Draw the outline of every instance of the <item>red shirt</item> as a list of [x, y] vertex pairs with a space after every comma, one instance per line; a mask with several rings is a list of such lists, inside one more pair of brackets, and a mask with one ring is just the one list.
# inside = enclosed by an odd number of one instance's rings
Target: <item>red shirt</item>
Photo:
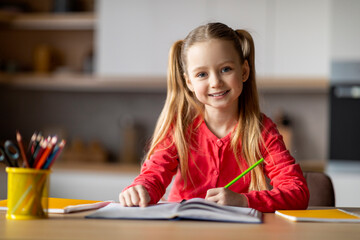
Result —
[[[174, 175], [176, 175], [167, 201], [179, 202], [184, 199], [189, 199], [197, 197], [205, 198], [207, 190], [212, 188], [223, 187], [236, 177], [241, 173], [230, 145], [230, 133], [225, 137], [220, 139], [213, 134], [208, 128], [204, 120], [199, 118], [200, 126], [192, 136], [192, 142], [197, 143], [198, 148], [190, 148], [188, 164], [189, 168], [189, 175], [186, 187], [180, 173], [176, 147], [172, 142], [171, 138], [165, 139], [150, 158], [144, 162], [140, 174], [128, 188], [135, 185], [143, 185], [147, 190], [151, 198], [151, 203], [157, 203], [164, 194]], [[263, 124], [262, 135], [265, 145], [261, 147], [261, 152], [264, 159], [264, 173], [271, 180], [272, 190], [254, 191], [249, 191], [250, 177], [250, 173], [228, 188], [235, 192], [244, 194], [248, 200], [248, 206], [263, 212], [273, 212], [280, 209], [306, 209], [308, 204], [309, 197], [309, 193], [305, 179], [299, 166], [286, 148], [282, 138], [273, 122], [263, 114]], [[240, 161], [244, 170], [248, 168], [244, 159], [240, 157]]]

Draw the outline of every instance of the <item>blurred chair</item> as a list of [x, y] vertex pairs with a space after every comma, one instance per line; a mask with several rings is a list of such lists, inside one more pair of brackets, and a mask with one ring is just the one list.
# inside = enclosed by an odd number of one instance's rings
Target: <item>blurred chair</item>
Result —
[[331, 180], [329, 176], [324, 173], [320, 172], [304, 172], [304, 176], [307, 182], [310, 194], [309, 205], [310, 206], [325, 206], [334, 207], [335, 205], [335, 195], [333, 185]]

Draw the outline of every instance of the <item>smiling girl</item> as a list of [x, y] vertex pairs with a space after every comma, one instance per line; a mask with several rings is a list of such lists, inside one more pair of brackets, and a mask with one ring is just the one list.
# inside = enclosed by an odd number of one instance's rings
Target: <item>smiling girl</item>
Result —
[[[263, 212], [273, 212], [280, 209], [307, 209], [309, 192], [301, 170], [299, 166], [286, 148], [282, 138], [273, 122], [265, 115], [260, 112], [255, 76], [254, 53], [254, 44], [251, 36], [246, 30], [234, 30], [221, 23], [210, 23], [194, 29], [184, 40], [176, 41], [170, 51], [167, 84], [167, 98], [154, 132], [151, 144], [140, 173], [131, 184], [120, 193], [119, 200], [123, 206], [144, 206], [157, 203], [165, 193], [167, 187], [175, 176], [167, 201], [179, 202], [185, 199], [200, 197], [219, 204], [254, 208]], [[223, 187], [260, 158], [264, 158], [265, 162], [227, 189]], [[270, 179], [271, 191], [267, 185], [265, 176]]]

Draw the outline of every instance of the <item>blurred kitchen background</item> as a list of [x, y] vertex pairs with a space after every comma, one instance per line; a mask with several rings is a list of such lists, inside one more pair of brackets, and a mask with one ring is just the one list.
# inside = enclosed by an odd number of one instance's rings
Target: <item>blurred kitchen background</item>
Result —
[[[117, 195], [138, 173], [142, 156], [166, 97], [166, 76], [168, 51], [173, 42], [186, 36], [189, 31], [199, 25], [214, 21], [220, 21], [234, 28], [246, 28], [254, 37], [256, 49], [256, 62], [258, 82], [262, 111], [276, 121], [292, 154], [305, 171], [323, 171], [331, 175], [335, 188], [337, 206], [360, 206], [360, 193], [357, 189], [360, 183], [360, 123], [360, 2], [356, 0], [306, 0], [302, 1], [288, 0], [141, 0], [135, 1], [113, 0], [0, 0], [0, 144], [7, 139], [15, 140], [15, 131], [19, 130], [27, 142], [35, 131], [57, 135], [67, 140], [65, 152], [54, 166], [51, 178], [51, 196], [102, 200], [117, 199]], [[0, 199], [6, 198], [6, 173], [1, 165], [0, 178]]]

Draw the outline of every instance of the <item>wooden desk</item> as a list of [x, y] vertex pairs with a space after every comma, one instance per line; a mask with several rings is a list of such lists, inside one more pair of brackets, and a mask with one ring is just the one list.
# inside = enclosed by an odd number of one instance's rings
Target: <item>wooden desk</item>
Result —
[[95, 239], [137, 239], [144, 240], [179, 239], [183, 240], [198, 239], [202, 240], [252, 239], [262, 240], [279, 239], [292, 239], [309, 240], [314, 239], [319, 240], [324, 239], [328, 240], [335, 239], [360, 239], [360, 224], [354, 223], [311, 223], [291, 222], [274, 214], [264, 214], [264, 224], [249, 224], [227, 223], [192, 221], [139, 221], [117, 220], [85, 219], [84, 216], [90, 212], [62, 215], [50, 215], [49, 219], [35, 220], [5, 220], [5, 211], [0, 211], [0, 239], [20, 239], [24, 240], [29, 239], [84, 239], [88, 240]]

